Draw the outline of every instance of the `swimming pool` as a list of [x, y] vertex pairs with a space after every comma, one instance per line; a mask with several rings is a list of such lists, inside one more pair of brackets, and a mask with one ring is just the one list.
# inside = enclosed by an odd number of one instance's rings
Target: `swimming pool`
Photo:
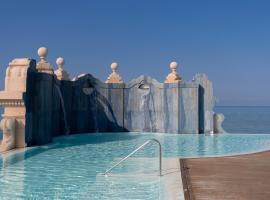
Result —
[[147, 133], [97, 133], [95, 134], [85, 134], [62, 137], [55, 138], [54, 143], [43, 147], [30, 148], [25, 151], [11, 152], [0, 157], [0, 193], [1, 199], [112, 199], [116, 200], [125, 199], [166, 199], [166, 182], [164, 182], [164, 177], [157, 176], [158, 162], [157, 163], [158, 149], [156, 145], [150, 145], [144, 149], [138, 152], [131, 158], [112, 171], [113, 175], [106, 177], [101, 174], [114, 164], [148, 139], [155, 138], [161, 142], [163, 149], [163, 158], [180, 157], [200, 157], [215, 156], [234, 155], [261, 151], [270, 149], [270, 135], [264, 134], [232, 134], [208, 135], [210, 136], [190, 134], [185, 135], [169, 134]]

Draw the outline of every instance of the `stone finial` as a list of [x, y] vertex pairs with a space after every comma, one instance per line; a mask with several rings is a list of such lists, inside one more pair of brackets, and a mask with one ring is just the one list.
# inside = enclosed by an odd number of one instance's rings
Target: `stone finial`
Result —
[[52, 74], [54, 73], [53, 68], [46, 60], [46, 57], [48, 53], [48, 51], [46, 47], [40, 47], [37, 52], [40, 58], [40, 60], [37, 64], [37, 67], [36, 68], [38, 71], [39, 72], [45, 73]]
[[70, 80], [69, 75], [64, 69], [63, 66], [65, 62], [63, 58], [61, 57], [60, 57], [56, 59], [56, 64], [58, 65], [58, 69], [54, 72], [57, 77], [58, 80]]
[[109, 76], [106, 81], [106, 83], [123, 83], [123, 81], [121, 77], [116, 71], [117, 71], [118, 65], [117, 63], [112, 63], [111, 66], [112, 72]]
[[43, 47], [40, 47], [38, 50], [38, 54], [41, 60], [45, 61], [46, 55], [47, 57], [48, 52], [47, 48]]
[[177, 71], [177, 64], [178, 66], [177, 62], [174, 61], [170, 63], [170, 65], [171, 73], [169, 74], [168, 75], [165, 80], [164, 82], [167, 83], [177, 83], [182, 81], [182, 77], [181, 79], [180, 75], [178, 75], [176, 69]]

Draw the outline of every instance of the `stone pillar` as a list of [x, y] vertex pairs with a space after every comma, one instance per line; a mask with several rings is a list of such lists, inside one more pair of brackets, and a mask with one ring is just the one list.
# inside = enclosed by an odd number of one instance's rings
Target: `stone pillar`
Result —
[[179, 84], [179, 113], [180, 129], [180, 133], [188, 134], [195, 133], [199, 133], [198, 129], [199, 125], [198, 118], [199, 118], [198, 111], [198, 84], [190, 82], [182, 82], [184, 83]]
[[32, 129], [32, 132], [27, 132], [27, 142], [31, 145], [43, 145], [51, 142], [52, 138], [52, 113], [54, 101], [56, 94], [54, 96], [55, 84], [55, 78], [53, 69], [51, 65], [46, 61], [46, 57], [48, 53], [47, 48], [42, 47], [38, 49], [38, 54], [41, 60], [37, 64], [38, 73], [35, 73], [34, 78], [32, 85], [32, 91], [27, 92], [27, 99], [32, 101], [31, 105], [26, 108], [31, 108], [31, 113], [32, 117], [31, 124], [29, 120], [27, 123], [27, 128], [29, 125], [29, 129]]
[[11, 61], [8, 66], [6, 72], [5, 83], [5, 87], [4, 91], [0, 91], [0, 105], [4, 107], [4, 114], [2, 115], [3, 119], [1, 120], [0, 127], [3, 131], [3, 139], [0, 146], [0, 152], [4, 152], [10, 150], [14, 148], [22, 148], [26, 146], [25, 141], [25, 118], [26, 110], [24, 102], [24, 94], [26, 90], [27, 84], [27, 78], [28, 70], [30, 69], [35, 70], [35, 61], [28, 58], [18, 58]]
[[193, 81], [199, 84], [199, 132], [202, 133], [213, 133], [213, 116], [214, 112], [213, 111], [214, 105], [213, 88], [212, 83], [205, 74], [196, 74], [194, 78], [193, 77]]

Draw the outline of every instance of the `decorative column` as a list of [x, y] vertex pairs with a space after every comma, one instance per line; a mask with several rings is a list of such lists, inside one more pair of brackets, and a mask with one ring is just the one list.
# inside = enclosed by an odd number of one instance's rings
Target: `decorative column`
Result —
[[56, 64], [58, 65], [58, 69], [54, 72], [58, 80], [66, 80], [66, 81], [70, 80], [69, 75], [64, 69], [63, 67], [65, 62], [64, 63], [64, 58], [60, 57], [58, 59], [57, 57]]
[[123, 81], [121, 77], [116, 71], [117, 71], [118, 65], [117, 63], [112, 63], [111, 66], [112, 72], [109, 76], [106, 81], [106, 83], [123, 83]]
[[165, 80], [164, 82], [167, 83], [178, 83], [182, 81], [182, 77], [181, 79], [180, 75], [177, 74], [177, 64], [178, 66], [177, 62], [171, 62], [170, 65], [171, 73], [169, 74], [168, 75]]
[[0, 152], [4, 152], [10, 150], [14, 148], [22, 148], [26, 146], [25, 141], [25, 117], [26, 111], [23, 98], [26, 90], [27, 74], [30, 67], [34, 70], [35, 68], [35, 61], [28, 58], [21, 58], [19, 59], [15, 59], [10, 62], [8, 68], [7, 66], [5, 81], [5, 87], [4, 91], [0, 91], [0, 105], [4, 107], [4, 114], [2, 115], [3, 119], [1, 120], [0, 127], [3, 132], [3, 138], [0, 142]]
[[48, 51], [46, 47], [40, 47], [38, 50], [38, 54], [40, 58], [40, 60], [37, 64], [37, 67], [36, 68], [38, 72], [46, 73], [50, 74], [54, 74], [54, 72], [53, 68], [50, 64], [50, 63], [46, 61], [46, 58], [48, 54]]

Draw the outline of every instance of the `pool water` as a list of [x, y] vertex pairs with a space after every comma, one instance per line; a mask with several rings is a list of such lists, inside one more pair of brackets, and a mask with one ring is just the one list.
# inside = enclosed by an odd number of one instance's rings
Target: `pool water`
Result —
[[162, 199], [167, 199], [166, 196], [164, 177], [157, 176], [158, 172], [158, 149], [155, 143], [138, 152], [131, 158], [112, 171], [113, 175], [107, 177], [101, 174], [114, 164], [148, 139], [155, 138], [161, 142], [163, 148], [162, 151], [164, 158], [177, 157], [201, 157], [231, 155], [241, 154], [261, 151], [270, 149], [270, 135], [264, 134], [232, 134], [210, 135], [208, 136], [191, 134], [185, 135], [169, 134], [147, 133], [99, 133], [95, 134], [86, 134], [55, 138], [54, 142], [47, 146], [30, 148], [25, 151], [15, 152], [4, 154], [0, 157], [0, 195], [1, 199], [89, 199], [93, 200], [100, 199], [126, 200], [131, 199], [147, 199], [151, 200]]

